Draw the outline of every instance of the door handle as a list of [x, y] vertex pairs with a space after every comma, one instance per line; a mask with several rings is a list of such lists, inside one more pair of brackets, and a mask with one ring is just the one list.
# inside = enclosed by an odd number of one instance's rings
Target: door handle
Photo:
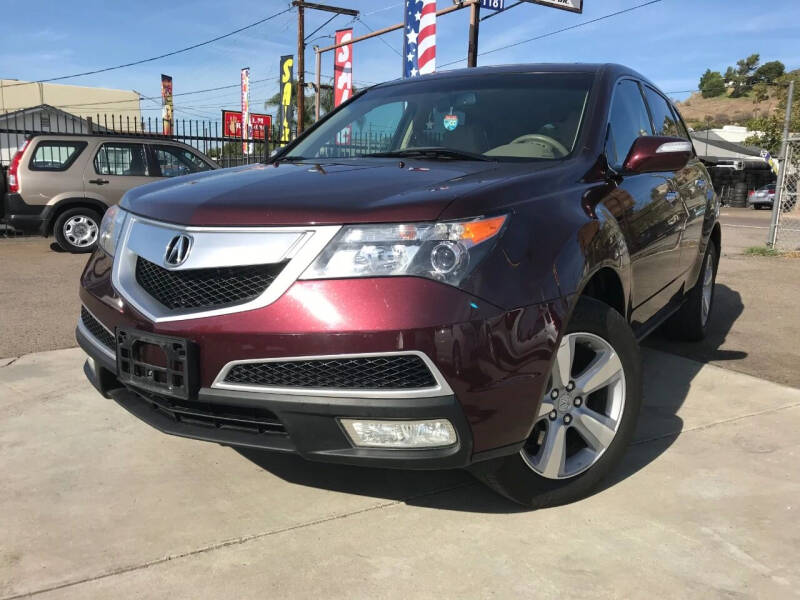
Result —
[[676, 202], [679, 196], [678, 192], [674, 191], [670, 191], [666, 193], [665, 198], [667, 202], [671, 203], [671, 204]]
[[100, 185], [108, 184], [109, 180], [102, 179], [98, 178], [98, 179], [89, 180], [88, 183], [90, 183]]

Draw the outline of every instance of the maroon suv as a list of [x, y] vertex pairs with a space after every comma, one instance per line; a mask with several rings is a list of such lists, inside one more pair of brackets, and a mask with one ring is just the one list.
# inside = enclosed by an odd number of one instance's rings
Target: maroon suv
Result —
[[717, 199], [675, 107], [645, 77], [618, 65], [523, 65], [456, 71], [373, 86], [334, 111], [265, 164], [192, 175], [133, 189], [104, 217], [98, 246], [83, 274], [77, 340], [90, 356], [85, 371], [99, 391], [162, 432], [225, 444], [296, 453], [307, 459], [372, 466], [429, 469], [466, 467], [506, 497], [532, 507], [567, 502], [586, 494], [621, 456], [633, 433], [643, 393], [638, 340], [666, 321], [670, 335], [693, 341], [704, 337], [711, 310], [720, 243]]

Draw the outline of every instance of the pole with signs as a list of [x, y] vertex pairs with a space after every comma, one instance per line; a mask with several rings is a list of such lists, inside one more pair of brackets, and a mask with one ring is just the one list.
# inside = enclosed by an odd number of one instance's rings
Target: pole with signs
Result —
[[280, 63], [281, 106], [281, 120], [280, 141], [283, 146], [290, 141], [291, 105], [291, 97], [293, 81], [293, 73], [294, 57], [290, 55], [281, 56]]
[[162, 131], [163, 135], [172, 135], [173, 131], [172, 125], [173, 121], [173, 86], [172, 77], [167, 75], [162, 74], [161, 77], [162, 91]]
[[241, 100], [242, 122], [242, 149], [243, 155], [249, 155], [251, 151], [249, 140], [251, 137], [250, 132], [251, 128], [249, 110], [249, 79], [250, 69], [248, 67], [241, 69]]

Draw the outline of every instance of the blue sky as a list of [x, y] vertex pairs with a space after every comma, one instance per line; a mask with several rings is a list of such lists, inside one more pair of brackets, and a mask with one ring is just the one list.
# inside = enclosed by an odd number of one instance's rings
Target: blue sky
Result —
[[[694, 89], [705, 68], [721, 70], [747, 54], [760, 53], [763, 61], [782, 60], [789, 69], [800, 68], [800, 2], [780, 2], [780, 18], [775, 11], [775, 2], [768, 0], [662, 0], [662, 2], [601, 22], [478, 58], [480, 65], [526, 62], [623, 62], [652, 78], [666, 93]], [[14, 10], [11, 22], [0, 35], [0, 78], [35, 80], [110, 66], [163, 53], [220, 35], [289, 7], [288, 0], [241, 0], [235, 3], [205, 0], [144, 0], [134, 3], [83, 0], [78, 10], [73, 2], [31, 0], [24, 10]], [[147, 96], [159, 96], [161, 72], [174, 76], [174, 93], [238, 84], [240, 67], [251, 66], [251, 78], [269, 80], [251, 87], [251, 110], [261, 110], [265, 99], [277, 90], [278, 56], [296, 53], [296, 15], [292, 10], [274, 20], [211, 45], [153, 63], [60, 82], [73, 84], [137, 90]], [[586, 0], [583, 16], [535, 5], [523, 5], [482, 23], [480, 40], [482, 52], [640, 4], [645, 0]], [[400, 31], [360, 44], [354, 48], [354, 79], [361, 85], [400, 76], [402, 43]], [[219, 107], [237, 108], [239, 101], [237, 88], [174, 98], [178, 118], [219, 118]], [[438, 65], [466, 56], [468, 9], [439, 18], [438, 27]], [[323, 0], [327, 3], [360, 10], [363, 22], [375, 30], [401, 21], [403, 10], [401, 0]], [[309, 34], [331, 15], [307, 10], [306, 30]], [[350, 23], [350, 17], [338, 17], [314, 36], [329, 35]], [[323, 58], [323, 76], [331, 77], [333, 57], [330, 52]], [[144, 114], [158, 115], [158, 103], [143, 101]], [[314, 71], [313, 51], [306, 56], [307, 71]], [[369, 32], [364, 24], [355, 22], [356, 36]], [[439, 9], [451, 5], [451, 0], [438, 0]], [[324, 46], [332, 41], [324, 37], [313, 42]]]

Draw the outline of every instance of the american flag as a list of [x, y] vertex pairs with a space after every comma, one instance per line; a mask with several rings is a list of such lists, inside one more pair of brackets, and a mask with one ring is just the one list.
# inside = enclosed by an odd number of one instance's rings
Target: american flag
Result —
[[405, 30], [403, 58], [404, 68], [403, 76], [407, 78], [419, 75], [433, 73], [435, 69], [436, 39], [436, 0], [405, 0]]

